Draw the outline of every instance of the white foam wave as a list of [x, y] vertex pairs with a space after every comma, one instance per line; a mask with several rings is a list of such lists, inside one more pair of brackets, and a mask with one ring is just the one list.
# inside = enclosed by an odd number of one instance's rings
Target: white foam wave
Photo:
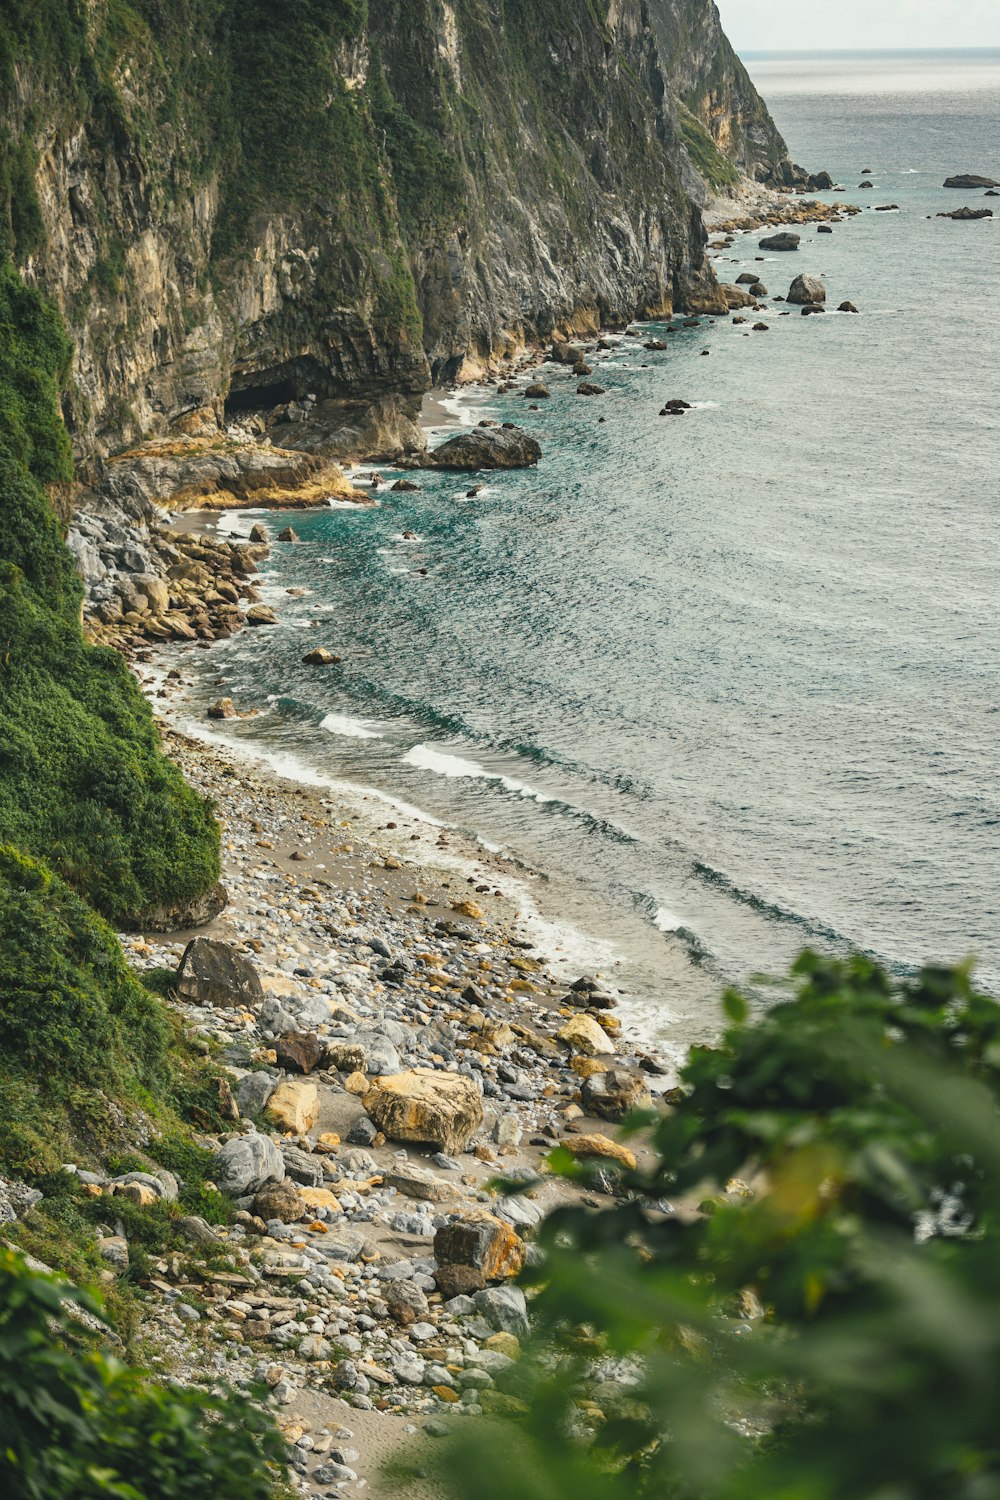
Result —
[[682, 919], [665, 907], [659, 907], [653, 917], [654, 925], [664, 933], [676, 932], [687, 925]]
[[347, 716], [334, 713], [328, 713], [321, 722], [320, 727], [331, 733], [351, 738], [364, 739], [377, 739], [383, 737], [381, 733], [369, 727], [364, 721]]
[[402, 758], [404, 763], [451, 779], [464, 778], [480, 779], [497, 782], [507, 790], [540, 803], [545, 803], [553, 800], [527, 784], [498, 772], [491, 772], [475, 761], [436, 750], [431, 746], [420, 744], [411, 748]]

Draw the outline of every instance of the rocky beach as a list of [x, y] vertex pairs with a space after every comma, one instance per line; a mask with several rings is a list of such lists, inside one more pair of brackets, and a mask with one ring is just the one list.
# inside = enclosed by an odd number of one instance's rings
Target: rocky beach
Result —
[[[512, 1279], [531, 1255], [531, 1233], [548, 1209], [578, 1190], [544, 1172], [544, 1158], [558, 1143], [599, 1169], [587, 1193], [613, 1192], [616, 1168], [640, 1148], [616, 1143], [616, 1123], [668, 1083], [663, 1065], [615, 1018], [616, 995], [600, 974], [558, 978], [497, 886], [504, 862], [421, 820], [396, 815], [378, 836], [358, 832], [358, 816], [321, 791], [291, 784], [224, 752], [166, 731], [165, 748], [197, 787], [212, 799], [223, 827], [225, 912], [193, 933], [122, 935], [131, 963], [154, 973], [190, 1044], [223, 1064], [230, 1133], [198, 1140], [214, 1152], [216, 1185], [238, 1209], [231, 1226], [212, 1226], [196, 1215], [182, 1220], [191, 1255], [153, 1259], [147, 1273], [141, 1334], [157, 1368], [181, 1380], [263, 1383], [291, 1446], [292, 1472], [307, 1494], [381, 1493], [380, 1464], [416, 1432], [438, 1435], [448, 1419], [517, 1401], [517, 1358], [531, 1313]], [[157, 1169], [155, 1140], [148, 1145], [149, 1169], [113, 1180], [82, 1171], [87, 1191], [107, 1201], [107, 1232], [98, 1244], [114, 1276], [128, 1267], [128, 1240], [115, 1225], [115, 1196], [143, 1205], [178, 1193], [173, 1174]]]

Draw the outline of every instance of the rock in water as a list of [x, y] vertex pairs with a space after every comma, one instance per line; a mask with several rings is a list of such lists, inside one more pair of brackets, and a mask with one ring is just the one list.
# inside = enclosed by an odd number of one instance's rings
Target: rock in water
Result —
[[218, 940], [200, 937], [191, 940], [185, 949], [177, 972], [176, 987], [178, 994], [196, 1004], [223, 1007], [245, 1007], [263, 1000], [263, 989], [256, 969], [229, 944]]
[[543, 454], [537, 440], [516, 427], [478, 428], [469, 433], [458, 435], [448, 440], [428, 455], [425, 461], [425, 467], [439, 470], [473, 472], [479, 470], [529, 467], [537, 463]]
[[249, 609], [246, 615], [246, 625], [251, 626], [277, 625], [277, 617], [274, 610], [269, 606], [261, 604], [256, 604]]
[[304, 664], [313, 665], [331, 665], [340, 663], [341, 657], [335, 654], [325, 647], [317, 647], [305, 654], [302, 659]]
[[815, 306], [826, 302], [826, 290], [823, 284], [818, 278], [807, 275], [800, 275], [795, 278], [788, 292], [786, 300], [790, 303], [800, 305]]
[[239, 713], [231, 697], [221, 697], [207, 709], [207, 716], [212, 719], [220, 720], [240, 718]]
[[971, 189], [980, 188], [987, 189], [1000, 187], [1000, 183], [987, 177], [973, 174], [958, 174], [947, 178], [943, 184], [944, 188], [959, 189]]
[[364, 1097], [364, 1107], [373, 1122], [390, 1139], [431, 1145], [450, 1154], [464, 1149], [482, 1123], [484, 1118], [481, 1098], [475, 1083], [462, 1075], [425, 1069], [414, 1069], [392, 1076], [381, 1078]]
[[285, 1167], [281, 1153], [271, 1139], [251, 1130], [247, 1135], [229, 1140], [215, 1155], [212, 1170], [215, 1183], [222, 1192], [237, 1197], [256, 1193], [268, 1183], [283, 1182], [285, 1175]]
[[759, 242], [759, 249], [775, 251], [797, 251], [800, 243], [800, 235], [790, 232], [785, 231], [763, 238]]
[[973, 209], [966, 206], [950, 213], [939, 213], [936, 217], [942, 217], [958, 221], [974, 221], [993, 217], [993, 211], [989, 209]]

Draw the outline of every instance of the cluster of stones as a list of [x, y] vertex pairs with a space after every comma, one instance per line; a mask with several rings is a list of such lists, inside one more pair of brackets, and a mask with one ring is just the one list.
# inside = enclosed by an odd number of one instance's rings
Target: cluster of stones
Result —
[[[149, 938], [125, 938], [138, 965], [174, 969], [170, 999], [194, 1048], [216, 1052], [225, 1068], [221, 1105], [232, 1121], [228, 1135], [201, 1138], [214, 1155], [213, 1184], [233, 1204], [233, 1222], [219, 1225], [191, 1212], [176, 1220], [191, 1252], [151, 1258], [147, 1336], [177, 1378], [265, 1386], [291, 1442], [293, 1468], [310, 1493], [352, 1482], [364, 1468], [339, 1402], [434, 1427], [446, 1410], [464, 1414], [518, 1402], [520, 1345], [529, 1328], [530, 1306], [513, 1278], [537, 1254], [532, 1235], [550, 1207], [578, 1190], [544, 1173], [543, 1158], [559, 1143], [598, 1168], [588, 1191], [616, 1192], [621, 1169], [636, 1165], [633, 1152], [613, 1139], [614, 1125], [633, 1107], [650, 1105], [649, 1083], [663, 1065], [627, 1041], [614, 1011], [616, 998], [597, 978], [557, 981], [526, 944], [469, 898], [453, 896], [448, 917], [433, 916], [419, 898], [395, 908], [379, 896], [374, 882], [401, 871], [402, 861], [372, 848], [371, 878], [343, 891], [269, 861], [274, 847], [292, 835], [306, 850], [317, 829], [317, 801], [246, 778], [227, 775], [221, 759], [190, 755], [188, 773], [217, 801], [224, 824], [230, 897], [225, 937], [199, 936], [181, 948]], [[155, 1138], [146, 1145], [147, 1169], [114, 1178], [79, 1172], [85, 1191], [108, 1202], [98, 1245], [110, 1276], [125, 1274], [131, 1257], [127, 1233], [114, 1208], [122, 1195], [141, 1207], [177, 1199], [178, 1180], [157, 1165]], [[320, 1421], [297, 1408], [325, 1400]]]

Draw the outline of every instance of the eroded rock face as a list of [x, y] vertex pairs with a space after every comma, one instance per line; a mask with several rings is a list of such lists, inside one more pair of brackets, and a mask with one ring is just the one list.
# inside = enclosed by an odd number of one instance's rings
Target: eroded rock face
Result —
[[511, 427], [492, 428], [478, 428], [450, 439], [428, 454], [424, 465], [429, 468], [465, 472], [473, 472], [485, 469], [504, 469], [528, 467], [538, 463], [543, 453], [536, 439], [519, 429]]
[[174, 905], [159, 905], [148, 908], [137, 916], [133, 925], [138, 930], [153, 932], [169, 932], [205, 926], [224, 910], [228, 902], [228, 896], [225, 886], [219, 881], [209, 891], [191, 901]]
[[799, 275], [792, 283], [786, 298], [787, 302], [798, 305], [811, 306], [819, 306], [826, 302], [826, 290], [822, 281], [811, 275]]
[[473, 1081], [461, 1075], [427, 1069], [414, 1069], [395, 1075], [379, 1079], [364, 1097], [364, 1107], [374, 1124], [388, 1139], [431, 1145], [449, 1154], [464, 1149], [482, 1124], [484, 1116], [481, 1096]]
[[191, 940], [186, 947], [177, 973], [176, 988], [179, 995], [197, 1004], [225, 1007], [250, 1006], [263, 1000], [263, 989], [256, 969], [229, 944], [218, 940], [200, 937]]

